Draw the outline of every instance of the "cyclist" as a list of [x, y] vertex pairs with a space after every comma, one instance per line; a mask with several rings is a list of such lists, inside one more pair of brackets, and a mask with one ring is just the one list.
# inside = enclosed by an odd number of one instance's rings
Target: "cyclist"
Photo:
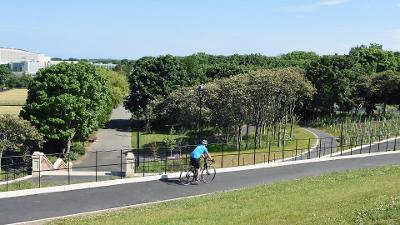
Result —
[[209, 153], [207, 148], [208, 142], [207, 140], [202, 140], [200, 144], [193, 150], [190, 157], [190, 161], [191, 165], [195, 168], [195, 181], [198, 182], [199, 180], [198, 176], [199, 174], [200, 164], [200, 160], [203, 155], [210, 160], [213, 160], [211, 154]]

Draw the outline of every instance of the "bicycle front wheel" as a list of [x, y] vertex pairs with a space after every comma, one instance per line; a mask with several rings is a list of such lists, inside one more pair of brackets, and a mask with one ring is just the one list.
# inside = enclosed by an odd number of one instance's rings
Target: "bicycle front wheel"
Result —
[[201, 180], [205, 183], [209, 183], [213, 181], [216, 175], [216, 169], [212, 166], [208, 166], [208, 168], [202, 170], [201, 175]]
[[186, 170], [188, 171], [182, 171], [180, 175], [180, 183], [184, 185], [187, 185], [191, 183], [194, 179], [194, 174], [192, 170], [190, 169]]

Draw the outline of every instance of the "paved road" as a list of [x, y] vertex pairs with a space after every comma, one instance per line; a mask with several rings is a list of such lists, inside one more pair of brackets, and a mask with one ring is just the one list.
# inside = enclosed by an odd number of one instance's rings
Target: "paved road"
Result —
[[358, 148], [355, 150], [350, 149], [350, 151], [347, 151], [341, 155], [354, 155], [363, 153], [376, 152], [383, 152], [388, 151], [399, 150], [400, 148], [400, 137], [390, 141], [385, 141], [381, 143], [368, 145], [361, 148]]
[[[100, 129], [97, 134], [97, 140], [89, 148], [85, 157], [78, 162], [73, 165], [73, 171], [93, 171], [96, 169], [92, 166], [96, 166], [96, 151], [108, 151], [106, 152], [98, 152], [97, 155], [98, 161], [98, 165], [102, 165], [117, 164], [115, 165], [107, 166], [103, 166], [98, 169], [100, 171], [120, 171], [121, 156], [124, 163], [125, 159], [125, 155], [122, 151], [122, 155], [120, 150], [125, 149], [131, 148], [131, 134], [130, 123], [131, 113], [123, 108], [122, 105], [113, 110], [110, 121], [104, 129]], [[114, 150], [116, 151], [109, 151]], [[84, 168], [89, 167], [91, 168]]]
[[332, 151], [334, 154], [336, 147], [336, 141], [335, 137], [330, 134], [327, 133], [313, 128], [303, 128], [309, 131], [314, 133], [318, 138], [319, 139], [319, 143], [315, 148], [310, 150], [310, 152], [304, 151], [304, 153], [296, 158], [296, 160], [306, 159], [315, 158], [321, 157], [325, 155], [329, 155]]
[[114, 186], [65, 192], [44, 194], [31, 196], [10, 198], [0, 200], [0, 224], [12, 223], [73, 214], [83, 212], [87, 212], [104, 209], [138, 204], [201, 194], [227, 190], [277, 182], [285, 180], [290, 180], [308, 176], [315, 176], [337, 171], [342, 171], [352, 169], [377, 167], [387, 165], [400, 164], [400, 154], [393, 154], [389, 155], [369, 156], [364, 158], [348, 159], [340, 159], [332, 161], [318, 162], [277, 167], [218, 174], [213, 183], [209, 184], [201, 184], [197, 186], [183, 186], [178, 184], [177, 180], [154, 181], [130, 184], [123, 184]]

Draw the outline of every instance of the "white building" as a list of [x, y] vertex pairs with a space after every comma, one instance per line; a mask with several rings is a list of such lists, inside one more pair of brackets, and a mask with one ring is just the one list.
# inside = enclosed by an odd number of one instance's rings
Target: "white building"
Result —
[[[51, 61], [51, 57], [45, 56], [44, 54], [36, 53], [31, 52], [19, 49], [7, 48], [0, 48], [0, 64], [9, 64], [11, 71], [15, 73], [36, 74], [39, 69], [43, 68], [63, 62], [72, 63], [78, 63], [78, 61]], [[116, 67], [116, 64], [108, 63], [109, 64], [97, 63], [93, 63], [91, 62], [94, 66], [108, 69], [112, 69]]]
[[0, 48], [0, 64], [9, 64], [12, 71], [21, 73], [34, 74], [41, 68], [47, 67], [51, 60], [51, 58], [43, 54], [31, 52], [19, 49], [7, 48]]

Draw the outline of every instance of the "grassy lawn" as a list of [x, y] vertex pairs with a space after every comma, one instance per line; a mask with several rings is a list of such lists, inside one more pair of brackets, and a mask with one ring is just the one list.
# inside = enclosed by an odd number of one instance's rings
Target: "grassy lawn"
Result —
[[5, 92], [0, 92], [0, 106], [20, 106], [25, 105], [25, 103], [27, 98], [28, 90], [26, 89], [11, 89], [13, 90], [3, 91]]
[[[184, 136], [186, 135], [177, 134], [171, 135], [167, 133], [153, 133], [149, 134], [144, 132], [140, 132], [140, 146], [141, 148], [148, 147], [152, 143], [157, 143], [156, 146], [161, 147], [162, 147], [162, 142], [167, 138], [177, 139], [186, 137]], [[137, 134], [136, 132], [132, 132], [131, 143], [132, 148], [136, 148], [137, 146]]]
[[233, 224], [237, 225], [258, 224], [274, 224], [278, 225], [291, 224], [306, 225], [317, 224], [400, 224], [400, 218], [400, 166], [395, 166], [381, 168], [360, 170], [349, 172], [335, 173], [323, 176], [306, 178], [269, 185], [264, 185], [256, 187], [222, 193], [217, 193], [206, 196], [156, 204], [83, 217], [78, 217], [53, 221], [48, 224], [167, 224]]
[[15, 115], [19, 115], [20, 112], [22, 108], [22, 106], [0, 106], [0, 115], [8, 114]]

